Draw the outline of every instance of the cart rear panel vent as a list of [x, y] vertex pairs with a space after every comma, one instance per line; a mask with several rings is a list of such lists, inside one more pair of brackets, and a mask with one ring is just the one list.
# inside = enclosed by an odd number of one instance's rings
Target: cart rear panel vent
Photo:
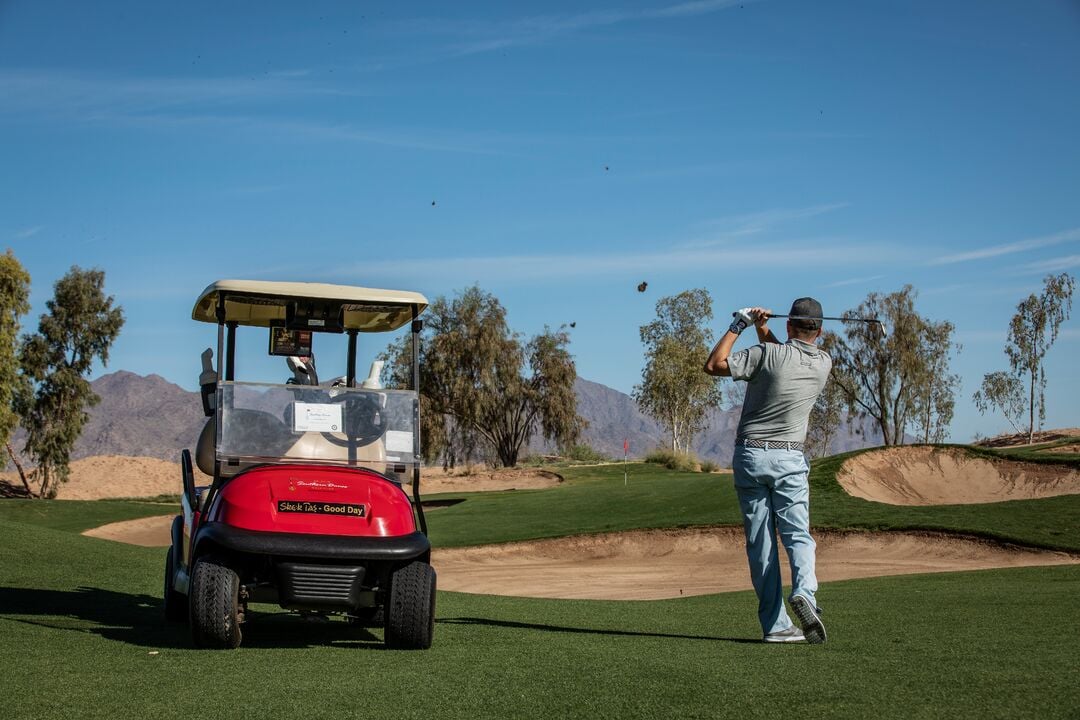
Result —
[[310, 609], [333, 610], [352, 609], [358, 607], [364, 574], [364, 566], [354, 566], [314, 565], [297, 563], [279, 563], [278, 568], [279, 590], [279, 601], [282, 607], [293, 609]]

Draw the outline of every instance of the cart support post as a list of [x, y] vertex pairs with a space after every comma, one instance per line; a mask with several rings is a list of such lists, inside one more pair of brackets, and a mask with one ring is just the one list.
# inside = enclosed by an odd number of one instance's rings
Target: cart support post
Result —
[[348, 334], [347, 365], [346, 387], [351, 388], [356, 387], [356, 365], [357, 343], [357, 335], [358, 331], [354, 329], [349, 329]]
[[416, 398], [414, 402], [413, 443], [413, 497], [422, 533], [428, 534], [420, 493], [420, 465], [421, 451], [420, 422], [420, 383], [419, 350], [420, 334], [423, 324], [418, 318], [420, 309], [415, 303], [412, 307], [411, 341], [412, 375], [412, 387], [416, 394]]
[[235, 380], [235, 346], [237, 321], [230, 321], [226, 323], [227, 330], [226, 359], [225, 380], [231, 382]]

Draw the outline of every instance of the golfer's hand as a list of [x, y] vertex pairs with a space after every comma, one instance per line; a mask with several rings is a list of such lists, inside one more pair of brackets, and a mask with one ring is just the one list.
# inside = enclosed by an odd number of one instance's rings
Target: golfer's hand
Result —
[[763, 307], [754, 307], [749, 309], [749, 314], [757, 328], [764, 330], [771, 314], [771, 310]]
[[754, 324], [755, 321], [751, 314], [752, 308], [746, 307], [738, 310], [733, 313], [733, 321], [728, 330], [737, 335], [749, 326]]

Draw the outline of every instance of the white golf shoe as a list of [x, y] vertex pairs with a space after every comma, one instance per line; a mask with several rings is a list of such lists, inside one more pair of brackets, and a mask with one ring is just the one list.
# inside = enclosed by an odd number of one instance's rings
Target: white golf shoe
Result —
[[820, 610], [807, 597], [800, 595], [793, 595], [790, 600], [791, 606], [801, 626], [807, 642], [811, 644], [820, 644], [826, 642], [826, 632], [820, 617]]
[[764, 636], [763, 642], [770, 643], [789, 643], [804, 642], [806, 639], [802, 630], [797, 625], [792, 625], [785, 630], [771, 633]]

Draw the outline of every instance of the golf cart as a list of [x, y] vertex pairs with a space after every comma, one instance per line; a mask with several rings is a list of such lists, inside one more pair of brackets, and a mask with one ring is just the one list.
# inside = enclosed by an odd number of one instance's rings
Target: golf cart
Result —
[[[212, 351], [203, 352], [202, 405], [208, 420], [198, 440], [194, 464], [213, 481], [208, 487], [196, 487], [191, 452], [183, 449], [181, 513], [173, 522], [164, 580], [165, 615], [169, 620], [189, 622], [195, 646], [236, 648], [249, 602], [264, 602], [312, 616], [343, 614], [352, 624], [383, 625], [388, 648], [429, 648], [433, 637], [436, 580], [419, 492], [418, 340], [426, 298], [416, 293], [311, 283], [222, 280], [208, 286], [195, 303], [192, 319], [217, 324], [217, 368], [212, 366]], [[411, 322], [412, 340], [411, 390], [382, 389], [376, 361], [367, 380], [356, 383], [356, 354], [358, 333], [391, 332]], [[239, 326], [263, 328], [269, 336], [269, 355], [283, 357], [292, 375], [282, 385], [237, 381], [236, 332]], [[320, 385], [314, 362], [312, 339], [327, 332], [347, 335], [346, 375]], [[412, 501], [401, 486], [412, 485]]]

